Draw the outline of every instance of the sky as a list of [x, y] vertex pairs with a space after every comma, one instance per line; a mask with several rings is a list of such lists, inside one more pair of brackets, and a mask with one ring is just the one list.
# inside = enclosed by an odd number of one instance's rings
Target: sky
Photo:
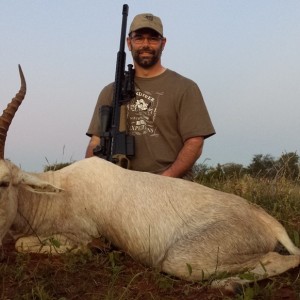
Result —
[[[26, 171], [42, 171], [45, 165], [83, 159], [89, 138], [85, 135], [100, 91], [106, 85], [114, 80], [117, 53], [119, 49], [123, 3], [129, 4], [128, 29], [134, 16], [140, 13], [153, 13], [162, 19], [167, 43], [162, 58], [162, 65], [195, 81], [200, 87], [217, 134], [205, 141], [204, 150], [198, 162], [212, 165], [230, 163], [248, 165], [256, 154], [271, 154], [275, 159], [288, 152], [300, 152], [300, 57], [300, 0], [292, 0], [148, 0], [107, 1], [101, 0], [0, 0], [0, 112], [4, 109], [19, 89], [18, 63], [22, 66], [27, 82], [27, 94], [10, 127], [6, 141], [5, 156]], [[127, 50], [126, 64], [132, 63], [131, 55]]]

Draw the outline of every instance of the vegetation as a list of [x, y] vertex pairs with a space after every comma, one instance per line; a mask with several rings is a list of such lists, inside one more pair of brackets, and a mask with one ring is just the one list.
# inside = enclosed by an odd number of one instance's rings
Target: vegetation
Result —
[[[209, 282], [185, 282], [140, 265], [134, 261], [123, 252], [113, 248], [105, 241], [94, 241], [91, 245], [90, 252], [82, 254], [65, 254], [58, 257], [48, 255], [26, 254], [15, 253], [12, 240], [6, 237], [3, 250], [0, 254], [0, 299], [124, 299], [201, 299], [205, 300], [220, 299], [300, 299], [300, 269], [297, 268], [280, 276], [246, 286], [240, 295], [227, 295], [220, 291], [212, 291], [209, 287]], [[269, 155], [255, 155], [248, 167], [232, 163], [210, 167], [203, 164], [195, 166], [194, 173], [196, 182], [221, 190], [239, 195], [261, 206], [283, 223], [289, 234], [296, 245], [300, 246], [299, 238], [300, 230], [300, 191], [299, 156], [295, 153], [285, 153], [279, 159], [275, 159]]]
[[224, 165], [219, 164], [215, 167], [208, 167], [202, 164], [195, 166], [194, 171], [195, 181], [213, 188], [238, 195], [261, 206], [272, 215], [282, 222], [292, 237], [295, 236], [294, 242], [299, 246], [300, 221], [300, 171], [299, 157], [296, 153], [293, 152], [282, 155], [278, 160], [269, 155], [255, 155], [247, 168], [242, 165], [233, 163], [228, 163]]
[[44, 168], [44, 172], [51, 171], [56, 171], [61, 169], [73, 163], [74, 162], [62, 162], [60, 163], [55, 163], [50, 165], [46, 165]]
[[294, 181], [299, 183], [300, 177], [300, 166], [298, 153], [293, 152], [283, 154], [279, 159], [275, 159], [270, 154], [264, 155], [260, 154], [254, 156], [249, 166], [245, 167], [243, 165], [234, 163], [227, 163], [223, 165], [218, 164], [216, 167], [209, 167], [205, 164], [199, 164], [194, 167], [194, 172], [195, 180], [204, 184], [208, 184], [213, 181], [222, 182], [226, 180], [243, 178], [244, 175], [249, 175], [253, 178], [267, 180], [275, 180], [284, 178], [288, 180]]
[[65, 146], [63, 146], [62, 153], [62, 162], [61, 162], [50, 163], [47, 158], [46, 156], [45, 159], [47, 163], [48, 164], [44, 166], [44, 172], [51, 171], [56, 171], [61, 169], [75, 162], [71, 157], [68, 162], [63, 162], [65, 159], [64, 160], [65, 154]]

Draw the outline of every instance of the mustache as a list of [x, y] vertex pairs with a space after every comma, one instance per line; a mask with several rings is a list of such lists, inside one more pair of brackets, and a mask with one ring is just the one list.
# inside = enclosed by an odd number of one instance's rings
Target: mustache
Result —
[[142, 47], [144, 48], [141, 48], [136, 51], [138, 55], [139, 54], [140, 54], [144, 52], [151, 53], [149, 54], [155, 55], [156, 51], [155, 53], [155, 50], [150, 49], [152, 48], [146, 47]]

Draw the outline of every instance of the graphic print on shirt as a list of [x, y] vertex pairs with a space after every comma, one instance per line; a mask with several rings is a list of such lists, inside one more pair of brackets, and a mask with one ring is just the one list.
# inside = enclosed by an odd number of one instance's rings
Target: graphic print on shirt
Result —
[[136, 97], [130, 101], [127, 106], [127, 110], [128, 114], [127, 118], [129, 121], [129, 133], [132, 135], [143, 135], [158, 136], [157, 127], [155, 124], [155, 120], [157, 113], [159, 98], [164, 93], [153, 93], [145, 91], [136, 90]]

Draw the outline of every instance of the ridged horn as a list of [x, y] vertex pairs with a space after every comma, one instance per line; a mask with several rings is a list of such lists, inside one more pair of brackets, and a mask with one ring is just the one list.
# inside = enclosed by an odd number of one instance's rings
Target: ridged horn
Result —
[[26, 83], [25, 78], [20, 65], [18, 65], [21, 82], [21, 86], [19, 91], [16, 95], [11, 101], [3, 112], [2, 116], [0, 118], [0, 159], [4, 159], [4, 154], [5, 142], [8, 130], [13, 118], [15, 114], [22, 102], [25, 96], [26, 92]]

